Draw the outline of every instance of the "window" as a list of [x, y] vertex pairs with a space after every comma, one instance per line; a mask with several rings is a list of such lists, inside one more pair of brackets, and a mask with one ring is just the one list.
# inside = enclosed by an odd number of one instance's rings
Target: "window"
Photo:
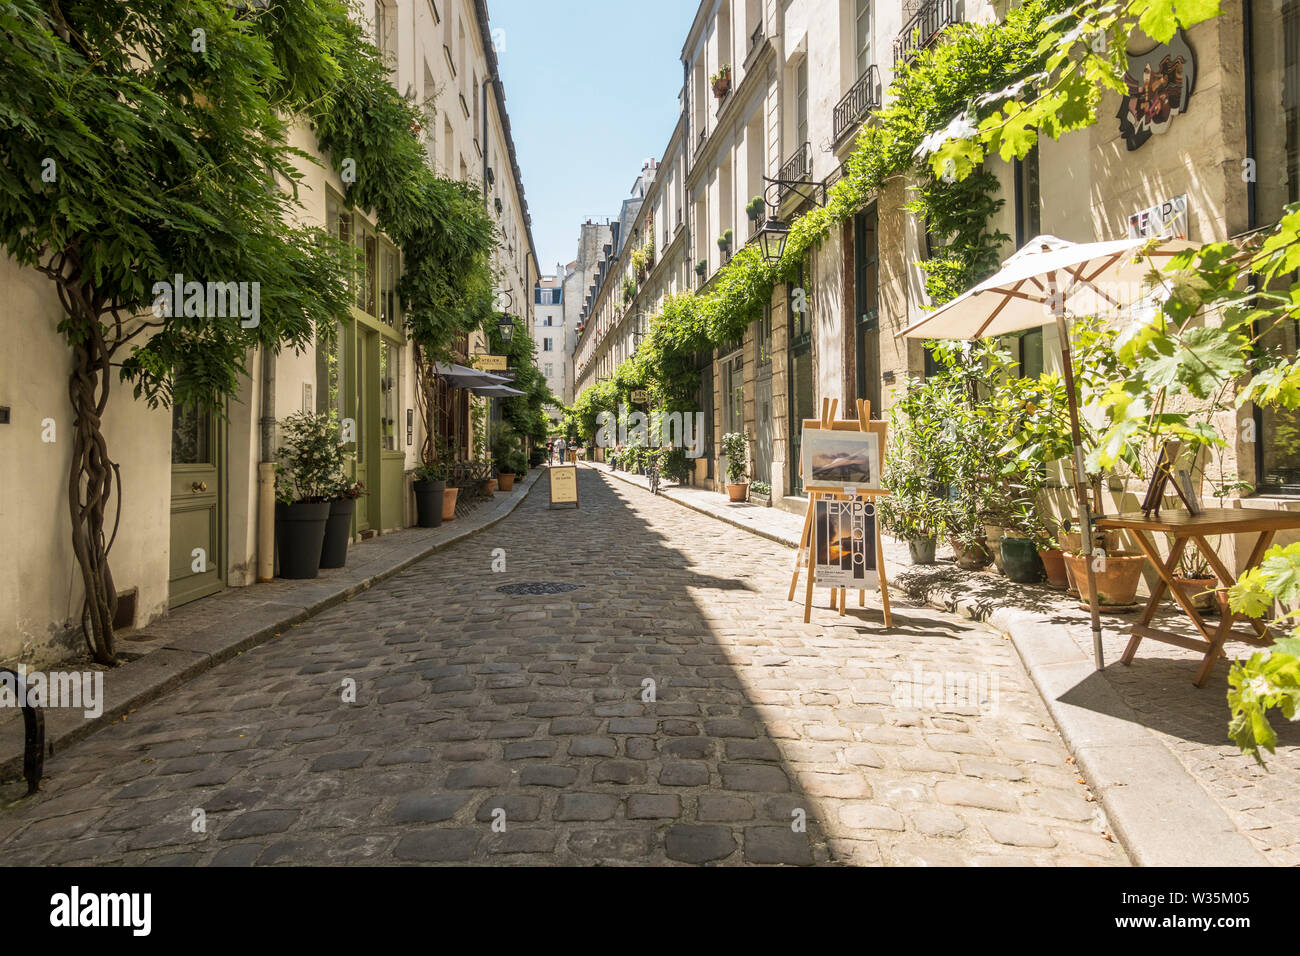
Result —
[[549, 379], [553, 378], [553, 373], [554, 365], [549, 363], [544, 365], [543, 369], [544, 373], [544, 377], [549, 380]]
[[544, 338], [543, 343], [543, 352], [549, 352], [553, 351], [553, 338]]
[[854, 275], [855, 320], [855, 355], [857, 396], [870, 401], [873, 418], [880, 418], [882, 409], [878, 306], [878, 209], [873, 205], [869, 210], [856, 216], [854, 222], [855, 267]]
[[857, 76], [861, 78], [866, 72], [868, 67], [873, 64], [870, 10], [870, 0], [856, 0], [856, 10], [854, 38]]
[[1014, 164], [1016, 246], [1019, 248], [1042, 233], [1041, 220], [1041, 203], [1039, 177], [1038, 147], [1035, 145], [1023, 160], [1016, 160]]
[[390, 67], [395, 66], [396, 49], [395, 42], [396, 12], [393, 0], [376, 0], [375, 11], [375, 37], [376, 45], [381, 52]]
[[398, 451], [397, 426], [399, 397], [399, 376], [401, 349], [381, 336], [379, 380], [381, 399], [380, 439], [381, 449], [385, 451]]
[[[1300, 200], [1300, 0], [1278, 0], [1248, 5], [1253, 72], [1251, 126], [1247, 133], [1247, 147], [1257, 160], [1256, 183], [1249, 187], [1248, 201], [1253, 208], [1252, 226], [1267, 226], [1279, 220], [1285, 205]], [[1300, 411], [1272, 408], [1256, 409], [1257, 434], [1255, 487], [1261, 492], [1300, 494]], [[1269, 331], [1260, 342], [1261, 353], [1294, 358], [1300, 343], [1300, 323], [1286, 320]]]
[[808, 60], [806, 54], [798, 65], [796, 76], [796, 118], [795, 138], [792, 149], [799, 149], [804, 143], [809, 141], [809, 106], [808, 102], [809, 90]]

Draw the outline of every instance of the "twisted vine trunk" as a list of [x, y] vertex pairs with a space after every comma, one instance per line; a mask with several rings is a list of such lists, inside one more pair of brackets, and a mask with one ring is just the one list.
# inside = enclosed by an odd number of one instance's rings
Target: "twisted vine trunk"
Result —
[[105, 306], [89, 282], [83, 278], [76, 249], [71, 249], [55, 255], [41, 270], [52, 278], [65, 312], [64, 333], [73, 351], [73, 367], [68, 379], [68, 393], [72, 409], [71, 450], [66, 488], [73, 547], [84, 589], [80, 623], [88, 650], [96, 662], [109, 666], [117, 663], [113, 624], [118, 602], [108, 557], [113, 541], [105, 532], [105, 518], [118, 481], [118, 516], [120, 520], [120, 470], [110, 458], [101, 423], [109, 396], [113, 354], [122, 340], [119, 334], [110, 340], [100, 318]]
[[72, 452], [68, 477], [68, 499], [73, 548], [81, 573], [85, 594], [82, 611], [82, 628], [91, 654], [99, 664], [116, 664], [113, 624], [117, 601], [108, 555], [111, 544], [105, 533], [105, 517], [112, 495], [117, 466], [110, 458], [101, 425], [109, 395], [110, 359], [97, 321], [91, 320], [87, 338], [74, 347], [75, 364], [69, 380], [69, 395], [73, 410]]

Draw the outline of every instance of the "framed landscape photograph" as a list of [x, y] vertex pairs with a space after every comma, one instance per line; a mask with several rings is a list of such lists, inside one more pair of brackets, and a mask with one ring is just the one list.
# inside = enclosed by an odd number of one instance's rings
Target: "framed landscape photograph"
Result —
[[805, 428], [802, 433], [802, 462], [803, 484], [807, 488], [858, 492], [881, 490], [881, 453], [880, 436], [873, 432]]

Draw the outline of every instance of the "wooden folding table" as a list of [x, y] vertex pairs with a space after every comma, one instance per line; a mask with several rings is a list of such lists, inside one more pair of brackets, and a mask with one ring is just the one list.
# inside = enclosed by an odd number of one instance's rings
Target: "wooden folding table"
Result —
[[[1231, 611], [1225, 589], [1216, 594], [1222, 620], [1214, 629], [1202, 617], [1194, 603], [1174, 582], [1174, 573], [1189, 543], [1198, 549], [1215, 572], [1223, 589], [1236, 582], [1207, 539], [1212, 536], [1259, 535], [1242, 572], [1258, 566], [1278, 531], [1300, 530], [1300, 513], [1246, 508], [1213, 508], [1194, 515], [1186, 511], [1167, 511], [1149, 516], [1139, 512], [1097, 519], [1096, 526], [1101, 529], [1130, 531], [1160, 577], [1137, 624], [1121, 660], [1130, 665], [1142, 640], [1148, 638], [1205, 654], [1194, 684], [1203, 688], [1218, 658], [1225, 657], [1223, 646], [1229, 638], [1258, 647], [1269, 647], [1274, 641], [1263, 622]], [[1167, 590], [1192, 622], [1202, 639], [1153, 628], [1151, 622]], [[1169, 559], [1161, 559], [1150, 535], [1163, 532], [1173, 537]], [[1254, 633], [1232, 627], [1240, 619], [1248, 621]]]

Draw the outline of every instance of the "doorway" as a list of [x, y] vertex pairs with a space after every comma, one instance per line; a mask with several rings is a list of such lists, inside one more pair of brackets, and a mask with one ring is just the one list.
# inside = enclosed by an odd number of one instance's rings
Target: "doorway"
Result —
[[223, 486], [223, 430], [221, 416], [214, 412], [178, 406], [173, 408], [170, 523], [169, 608], [179, 607], [222, 590], [225, 586], [224, 563]]

